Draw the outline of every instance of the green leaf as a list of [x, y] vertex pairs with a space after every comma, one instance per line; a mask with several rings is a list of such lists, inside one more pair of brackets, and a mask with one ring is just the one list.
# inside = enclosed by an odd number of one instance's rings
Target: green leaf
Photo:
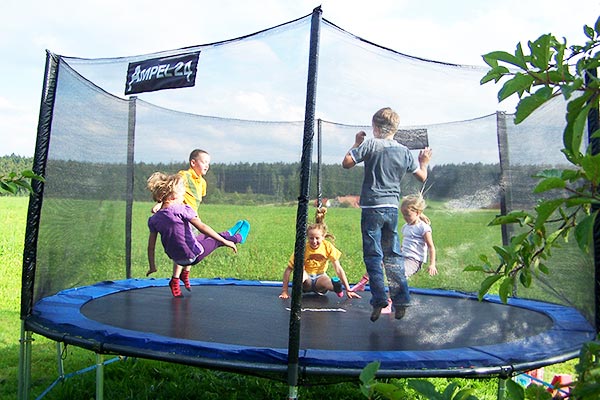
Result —
[[497, 216], [487, 225], [492, 226], [514, 223], [518, 223], [522, 226], [522, 219], [527, 217], [530, 215], [524, 211], [515, 211], [508, 214], [504, 216]]
[[514, 282], [512, 278], [510, 277], [506, 277], [502, 282], [500, 285], [499, 290], [499, 296], [501, 300], [504, 304], [506, 304], [508, 300], [508, 298], [512, 293]]
[[382, 395], [387, 399], [393, 400], [396, 399], [400, 399], [400, 397], [403, 393], [399, 387], [389, 383], [378, 382], [371, 386], [373, 391]]
[[[575, 78], [566, 71], [554, 71], [550, 70], [545, 72], [544, 77], [547, 82], [552, 85], [557, 85], [561, 88], [564, 86], [569, 90], [573, 91], [580, 84], [576, 84], [575, 87], [571, 87], [575, 79]], [[561, 82], [565, 82], [566, 83], [558, 84]]]
[[562, 172], [561, 176], [563, 180], [570, 181], [572, 182], [577, 180], [581, 178], [581, 172], [578, 170], [573, 170], [567, 169]]
[[22, 171], [21, 175], [26, 178], [33, 179], [41, 181], [45, 181], [45, 179], [41, 176], [37, 174], [36, 174], [31, 170], [26, 170]]
[[485, 295], [486, 294], [487, 294], [491, 286], [503, 277], [504, 276], [500, 274], [498, 275], [493, 275], [486, 278], [481, 284], [480, 289], [478, 295], [478, 299], [481, 301]]
[[524, 400], [524, 389], [517, 383], [511, 379], [506, 380], [506, 388], [510, 397], [511, 400]]
[[547, 178], [538, 183], [538, 184], [533, 191], [535, 193], [541, 193], [549, 190], [556, 189], [565, 189], [566, 185], [565, 181], [561, 178]]
[[575, 237], [577, 241], [579, 248], [583, 251], [587, 253], [590, 245], [592, 242], [594, 226], [594, 221], [597, 214], [597, 211], [587, 216], [577, 223], [575, 230]]
[[520, 282], [525, 288], [529, 288], [531, 285], [532, 280], [532, 276], [529, 270], [525, 268], [526, 269], [521, 270], [519, 277]]
[[585, 197], [570, 197], [565, 200], [565, 206], [569, 207], [585, 205], [585, 204], [589, 204], [593, 201], [589, 198]]
[[484, 272], [485, 270], [486, 269], [482, 266], [474, 265], [467, 265], [463, 270], [463, 272]]
[[373, 361], [364, 367], [360, 374], [359, 378], [360, 380], [363, 384], [367, 384], [373, 382], [375, 378], [376, 374], [379, 369], [380, 365], [380, 361]]
[[512, 259], [512, 255], [510, 251], [502, 247], [498, 246], [493, 246], [493, 248], [500, 257], [503, 260], [508, 261]]
[[583, 80], [579, 78], [574, 78], [570, 84], [565, 84], [559, 85], [562, 94], [565, 99], [565, 100], [569, 100], [571, 97], [573, 93], [575, 93], [581, 89], [583, 85]]
[[453, 400], [478, 400], [472, 395], [475, 393], [475, 389], [465, 388], [467, 389], [462, 389], [458, 392], [456, 394], [452, 399]]
[[486, 62], [490, 66], [494, 67], [493, 63], [497, 63], [498, 61], [507, 63], [518, 67], [524, 70], [527, 70], [527, 65], [522, 57], [518, 57], [507, 52], [503, 51], [495, 51], [485, 54], [483, 57]]
[[591, 105], [586, 105], [589, 95], [584, 94], [584, 95], [570, 101], [567, 105], [567, 124], [563, 136], [563, 144], [565, 148], [565, 152], [570, 161], [574, 162], [578, 157], [581, 147], [584, 126], [587, 120], [588, 111]]
[[565, 231], [565, 229], [563, 228], [553, 232], [547, 236], [546, 241], [547, 244], [552, 245], [558, 237], [559, 238]]
[[498, 67], [498, 60], [495, 58], [491, 57], [490, 59], [487, 54], [483, 54], [485, 55], [482, 55], [484, 62], [492, 68], [494, 68]]
[[544, 94], [544, 95], [533, 94], [520, 100], [517, 106], [515, 117], [515, 124], [518, 124], [524, 120], [533, 112], [547, 101], [548, 97]]
[[600, 154], [590, 155], [588, 154], [580, 159], [580, 162], [583, 169], [587, 178], [594, 186], [598, 186], [600, 182]]
[[442, 397], [445, 399], [452, 399], [453, 397], [453, 395], [458, 387], [459, 386], [455, 383], [451, 383], [443, 390], [442, 395]]
[[16, 194], [18, 190], [18, 186], [13, 182], [6, 182], [0, 181], [0, 193], [7, 193]]
[[535, 222], [534, 229], [541, 229], [546, 222], [549, 217], [554, 213], [556, 209], [562, 205], [565, 200], [561, 198], [550, 200], [540, 202], [535, 208], [538, 215]]
[[528, 43], [531, 51], [531, 61], [532, 65], [541, 70], [544, 70], [548, 68], [548, 65], [551, 58], [551, 48], [550, 43], [557, 41], [554, 37], [548, 34], [544, 34], [534, 41]]
[[436, 400], [438, 399], [442, 400], [442, 396], [436, 391], [435, 386], [431, 382], [424, 380], [412, 380], [412, 379], [408, 381], [408, 386], [412, 389], [416, 391], [424, 396], [428, 399]]
[[529, 90], [534, 82], [534, 78], [532, 76], [520, 73], [517, 73], [514, 77], [506, 82], [498, 93], [498, 100], [502, 101], [516, 93], [520, 95], [524, 92]]
[[510, 240], [511, 246], [517, 247], [519, 245], [525, 244], [527, 240], [530, 233], [528, 232], [524, 232], [516, 236], [511, 237]]
[[548, 391], [546, 387], [542, 385], [538, 385], [534, 384], [535, 385], [530, 385], [524, 390], [525, 394], [525, 398], [529, 399], [542, 400], [552, 400], [552, 394]]
[[33, 190], [31, 186], [28, 181], [22, 180], [18, 180], [14, 182], [16, 183], [15, 184], [24, 188], [28, 190], [30, 193], [34, 191]]
[[594, 37], [594, 29], [586, 25], [584, 27], [584, 32], [586, 36], [590, 39], [593, 39]]
[[482, 85], [488, 82], [493, 80], [496, 83], [503, 77], [506, 75], [510, 73], [510, 72], [507, 67], [502, 66], [498, 66], [493, 68], [480, 80], [480, 84]]
[[546, 169], [533, 175], [534, 177], [539, 178], [558, 178], [562, 177], [562, 170], [556, 169]]

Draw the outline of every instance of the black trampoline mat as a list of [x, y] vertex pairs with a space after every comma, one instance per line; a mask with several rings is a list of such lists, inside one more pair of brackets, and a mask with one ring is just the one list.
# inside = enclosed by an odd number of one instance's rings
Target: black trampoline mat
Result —
[[[502, 344], [536, 335], [550, 329], [553, 323], [549, 317], [542, 313], [523, 308], [468, 298], [411, 293], [411, 304], [402, 320], [395, 320], [393, 314], [384, 314], [375, 322], [370, 321], [371, 308], [369, 301], [371, 293], [361, 292], [362, 299], [338, 298], [333, 292], [323, 296], [308, 294], [302, 296], [301, 337], [301, 348], [329, 350], [380, 351], [422, 351]], [[174, 338], [254, 347], [287, 348], [289, 337], [289, 318], [291, 301], [277, 298], [282, 288], [273, 286], [199, 285], [192, 287], [192, 292], [183, 291], [185, 298], [173, 298], [167, 286], [151, 287], [118, 292], [91, 300], [80, 309], [86, 318], [108, 325], [134, 331], [146, 332]]]

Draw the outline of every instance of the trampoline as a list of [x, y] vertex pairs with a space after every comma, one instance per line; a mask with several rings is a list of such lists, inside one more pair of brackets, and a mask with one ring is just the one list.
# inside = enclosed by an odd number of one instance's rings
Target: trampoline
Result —
[[[251, 204], [264, 196], [265, 205], [297, 203], [294, 254], [304, 254], [311, 192], [321, 195], [359, 193], [335, 175], [323, 189], [318, 167], [316, 191], [311, 186], [313, 139], [317, 130], [317, 164], [338, 163], [357, 131], [370, 128], [344, 119], [356, 107], [356, 119], [386, 104], [404, 105], [403, 115], [424, 112], [421, 124], [405, 127], [411, 132], [426, 132], [437, 154], [453, 155], [470, 173], [456, 176], [478, 182], [477, 193], [492, 193], [493, 207], [499, 194], [502, 213], [534, 205], [529, 177], [548, 167], [548, 147], [563, 130], [564, 113], [550, 110], [527, 127], [516, 129], [513, 116], [501, 111], [480, 117], [471, 95], [457, 96], [458, 83], [478, 86], [482, 75], [473, 68], [407, 56], [363, 40], [322, 19], [320, 6], [308, 16], [243, 38], [144, 55], [92, 60], [47, 53], [33, 170], [46, 180], [32, 182], [23, 255], [18, 398], [27, 399], [31, 386], [33, 332], [56, 341], [59, 377], [45, 392], [64, 379], [62, 345], [74, 345], [96, 353], [96, 399], [103, 398], [103, 355], [135, 357], [263, 376], [288, 382], [290, 398], [297, 398], [297, 384], [355, 380], [370, 362], [380, 361], [377, 377], [510, 377], [516, 373], [576, 358], [585, 342], [594, 341], [597, 303], [591, 283], [598, 280], [586, 261], [566, 257], [564, 265], [551, 271], [550, 298], [574, 307], [509, 297], [507, 305], [492, 295], [479, 302], [476, 295], [444, 289], [411, 289], [413, 303], [401, 321], [385, 313], [374, 324], [370, 320], [370, 293], [353, 300], [330, 295], [300, 295], [301, 257], [295, 258], [293, 301], [278, 299], [281, 283], [227, 279], [194, 279], [192, 292], [173, 299], [166, 279], [132, 279], [146, 266], [147, 214], [150, 210], [145, 183], [148, 169], [174, 168], [193, 142], [206, 146], [223, 165], [243, 162], [252, 165], [252, 181], [236, 172], [214, 185], [224, 194], [223, 205], [234, 206], [243, 192]], [[197, 88], [186, 87], [174, 101], [156, 86], [147, 99], [122, 94], [125, 73], [141, 62], [162, 63], [166, 56], [186, 58], [202, 53]], [[212, 114], [214, 100], [235, 106], [241, 93], [253, 93], [260, 87], [286, 90], [264, 98], [286, 106], [294, 115], [304, 107], [304, 122], [279, 120], [289, 114], [276, 106], [258, 122], [254, 100], [246, 112], [254, 118], [244, 120], [237, 105], [235, 119]], [[481, 174], [500, 175], [503, 190], [486, 186], [457, 150], [472, 155], [475, 140], [485, 166]], [[461, 264], [452, 274], [463, 270], [464, 254], [478, 251], [471, 241], [489, 240], [469, 235], [448, 249], [462, 250], [451, 257]], [[271, 254], [291, 253], [287, 242], [265, 254], [249, 247], [247, 260], [264, 264], [274, 261]], [[471, 189], [451, 190], [455, 180], [445, 178], [439, 201], [461, 200]], [[268, 218], [263, 224], [263, 244], [273, 234], [266, 227], [292, 221]], [[231, 62], [258, 49], [270, 50], [267, 57], [244, 57], [244, 63]], [[527, 146], [521, 132], [540, 132], [540, 139]], [[317, 111], [317, 71], [322, 80]], [[316, 119], [319, 114], [344, 123]], [[231, 81], [235, 86], [226, 91], [222, 83]], [[532, 158], [531, 150], [544, 150]], [[235, 178], [235, 187], [224, 187]], [[138, 227], [144, 228], [141, 242]], [[322, 146], [329, 152], [322, 158]], [[321, 44], [321, 29], [326, 36]]]
[[[441, 376], [496, 375], [526, 370], [572, 358], [577, 354], [584, 343], [594, 339], [594, 329], [577, 310], [560, 305], [513, 298], [506, 304], [491, 296], [480, 302], [474, 295], [451, 291], [411, 288], [412, 304], [403, 320], [395, 320], [392, 314], [384, 314], [374, 323], [369, 320], [371, 310], [368, 291], [359, 299], [339, 298], [332, 293], [324, 296], [305, 294], [302, 298], [302, 322], [299, 360], [302, 380], [320, 376], [357, 377], [367, 364], [376, 360], [381, 362], [379, 376]], [[67, 344], [72, 343], [99, 353], [133, 356], [253, 374], [286, 377], [290, 300], [279, 300], [280, 283], [223, 279], [193, 279], [193, 292], [185, 292], [185, 298], [172, 298], [167, 279], [127, 279], [66, 290], [38, 301], [26, 323], [28, 329]]]

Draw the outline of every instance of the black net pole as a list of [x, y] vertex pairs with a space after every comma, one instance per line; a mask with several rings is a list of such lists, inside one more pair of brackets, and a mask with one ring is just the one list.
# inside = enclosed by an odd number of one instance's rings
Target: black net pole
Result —
[[125, 270], [126, 268], [125, 275], [128, 280], [132, 277], [131, 269], [132, 261], [132, 224], [133, 212], [134, 168], [135, 129], [136, 123], [136, 96], [132, 96], [129, 100], [128, 131], [127, 165], [126, 209], [125, 228]]
[[[592, 203], [592, 212], [598, 213], [597, 215], [595, 219], [593, 233], [593, 252], [595, 271], [595, 324], [596, 332], [600, 332], [600, 218], [598, 214], [600, 214], [600, 207], [597, 203]], [[600, 127], [598, 104], [598, 100], [596, 99], [596, 104], [592, 106], [588, 114], [588, 138], [591, 154], [595, 155], [600, 154], [600, 138], [592, 138], [592, 134], [597, 131]], [[597, 77], [597, 71], [596, 69], [588, 71], [591, 76], [586, 76], [586, 80], [588, 83]]]
[[[33, 191], [30, 196], [29, 200], [23, 257], [21, 299], [21, 319], [24, 319], [30, 315], [33, 306], [34, 286], [37, 252], [37, 244], [42, 204], [44, 184], [37, 180], [32, 180], [31, 184]], [[57, 83], [59, 66], [59, 57], [47, 51], [44, 78], [38, 122], [36, 144], [32, 169], [37, 175], [45, 176], [50, 140], [50, 136], [55, 100], [55, 95]]]
[[317, 207], [320, 208], [323, 206], [322, 201], [322, 175], [321, 177], [322, 171], [322, 120], [318, 118], [317, 125]]
[[306, 233], [308, 214], [312, 148], [314, 133], [318, 61], [321, 9], [318, 7], [313, 10], [311, 24], [309, 60], [304, 127], [303, 146], [301, 159], [300, 184], [300, 194], [298, 200], [295, 246], [294, 251], [294, 266], [291, 299], [291, 306], [289, 326], [288, 359], [288, 369], [289, 399], [296, 399], [299, 379], [300, 322], [301, 318], [301, 305], [303, 266], [306, 241]]
[[[498, 145], [501, 176], [500, 183], [500, 207], [501, 215], [505, 215], [512, 210], [512, 203], [511, 176], [508, 144], [506, 120], [507, 120], [507, 116], [505, 112], [498, 111], [496, 114], [497, 132], [497, 137]], [[510, 235], [509, 226], [506, 224], [501, 225], [502, 241], [504, 246], [509, 245]]]

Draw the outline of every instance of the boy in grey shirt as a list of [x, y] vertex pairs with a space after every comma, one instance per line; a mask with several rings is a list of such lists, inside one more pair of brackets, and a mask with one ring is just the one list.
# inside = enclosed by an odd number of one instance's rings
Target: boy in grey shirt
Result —
[[361, 131], [356, 134], [354, 144], [343, 159], [342, 165], [346, 170], [364, 161], [364, 177], [360, 196], [361, 218], [361, 227], [363, 246], [363, 258], [369, 277], [372, 296], [370, 303], [373, 309], [370, 319], [375, 322], [379, 317], [382, 309], [388, 305], [385, 284], [384, 270], [388, 280], [390, 295], [395, 311], [395, 318], [401, 320], [410, 301], [408, 285], [400, 252], [398, 232], [398, 210], [400, 199], [401, 181], [406, 173], [411, 173], [423, 183], [428, 177], [428, 166], [432, 153], [430, 148], [422, 149], [416, 161], [407, 147], [393, 139], [399, 124], [399, 115], [391, 109], [386, 107], [376, 112], [372, 118], [373, 138], [365, 139], [366, 133]]

